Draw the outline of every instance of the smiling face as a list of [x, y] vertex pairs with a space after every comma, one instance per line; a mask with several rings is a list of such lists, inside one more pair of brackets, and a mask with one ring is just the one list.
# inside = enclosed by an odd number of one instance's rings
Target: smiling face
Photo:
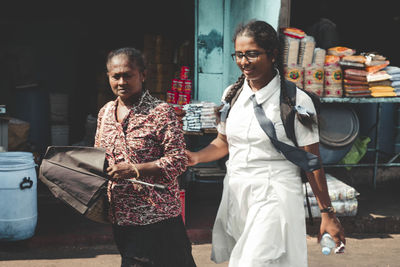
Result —
[[250, 58], [250, 60], [244, 56], [240, 59], [240, 57], [236, 57], [236, 63], [249, 82], [253, 89], [260, 89], [271, 81], [275, 74], [274, 69], [274, 64], [277, 52], [267, 54], [265, 50], [258, 45], [253, 38], [245, 35], [240, 35], [236, 37], [235, 46], [235, 53], [248, 53], [255, 52], [259, 55], [255, 58]]
[[128, 56], [121, 54], [122, 55], [117, 55], [110, 59], [107, 65], [108, 73], [108, 77], [111, 89], [115, 95], [119, 97], [122, 101], [127, 102], [133, 102], [133, 100], [141, 95], [142, 91], [142, 84], [145, 79], [145, 72], [143, 72], [137, 67], [135, 63], [131, 63]]

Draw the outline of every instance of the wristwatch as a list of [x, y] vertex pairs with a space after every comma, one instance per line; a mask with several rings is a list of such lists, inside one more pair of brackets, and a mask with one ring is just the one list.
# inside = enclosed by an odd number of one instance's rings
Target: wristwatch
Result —
[[321, 209], [320, 210], [321, 213], [336, 213], [336, 209], [335, 211], [334, 207], [331, 206]]

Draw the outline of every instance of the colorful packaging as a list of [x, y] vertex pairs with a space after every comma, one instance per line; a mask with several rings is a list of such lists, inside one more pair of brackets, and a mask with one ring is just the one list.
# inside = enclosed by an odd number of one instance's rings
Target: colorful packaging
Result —
[[302, 30], [297, 28], [291, 27], [285, 27], [287, 28], [283, 28], [282, 33], [286, 35], [293, 38], [301, 39], [305, 37], [306, 35], [306, 33]]
[[302, 88], [304, 88], [304, 82], [303, 84], [304, 74], [304, 68], [300, 66], [296, 65], [291, 65], [293, 66], [286, 67], [284, 70], [286, 79], [295, 83], [297, 87]]
[[172, 79], [171, 88], [170, 90], [173, 91], [178, 91], [178, 79]]
[[334, 65], [330, 66], [325, 66], [324, 68], [325, 82], [324, 91], [325, 97], [341, 97], [343, 93], [342, 82], [343, 78], [343, 74], [341, 69], [340, 66], [337, 66]]
[[184, 92], [180, 92], [178, 95], [178, 99], [177, 104], [180, 105], [185, 105], [190, 103], [191, 99], [191, 94], [189, 93]]
[[173, 104], [177, 104], [178, 98], [178, 93], [177, 91], [173, 91], [169, 90], [168, 92], [167, 90], [167, 103]]
[[183, 90], [183, 80], [181, 80], [177, 79], [176, 84], [176, 91], [178, 92], [182, 92]]
[[184, 80], [183, 83], [183, 89], [182, 91], [184, 92], [191, 93], [192, 89], [192, 81], [190, 80]]
[[341, 57], [354, 55], [357, 52], [353, 49], [341, 46], [334, 46], [336, 47], [332, 47], [327, 50], [327, 54], [329, 55], [333, 55]]
[[304, 79], [304, 89], [310, 92], [312, 92], [318, 95], [319, 96], [323, 96], [324, 86], [324, 69], [322, 66], [313, 64], [305, 68]]
[[180, 75], [180, 79], [183, 80], [189, 79], [189, 74], [190, 70], [189, 67], [185, 66], [182, 66], [181, 68]]

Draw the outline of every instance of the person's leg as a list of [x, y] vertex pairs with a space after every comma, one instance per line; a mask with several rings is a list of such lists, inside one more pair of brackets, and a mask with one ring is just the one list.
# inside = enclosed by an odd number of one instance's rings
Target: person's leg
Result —
[[137, 226], [113, 226], [114, 240], [119, 251], [121, 256], [121, 267], [150, 267], [154, 266], [154, 265], [150, 258], [144, 253], [147, 247], [145, 242], [141, 242], [140, 240], [143, 240], [142, 228]]
[[192, 267], [196, 266], [192, 255], [192, 250], [191, 243], [187, 235], [181, 216], [180, 216], [152, 224], [143, 226], [113, 226], [114, 239], [122, 258], [122, 267], [136, 266], [177, 267]]

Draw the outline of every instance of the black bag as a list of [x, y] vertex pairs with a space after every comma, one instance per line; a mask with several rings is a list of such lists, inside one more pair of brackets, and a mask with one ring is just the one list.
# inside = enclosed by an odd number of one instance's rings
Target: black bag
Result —
[[106, 189], [108, 181], [104, 172], [106, 167], [105, 150], [102, 148], [73, 146], [51, 146], [48, 147], [41, 164], [39, 171], [39, 178], [49, 189], [54, 196], [64, 202], [89, 219], [98, 222], [105, 223], [109, 223], [108, 217], [109, 203], [106, 194]]

